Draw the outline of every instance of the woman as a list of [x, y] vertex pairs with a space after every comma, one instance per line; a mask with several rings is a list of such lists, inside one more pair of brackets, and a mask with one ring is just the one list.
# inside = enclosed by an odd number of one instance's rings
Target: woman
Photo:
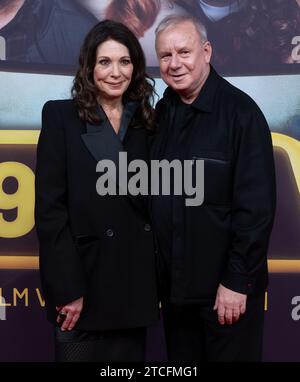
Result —
[[136, 159], [148, 161], [147, 140], [147, 131], [153, 127], [153, 111], [151, 107], [153, 88], [145, 73], [145, 59], [140, 45], [133, 33], [122, 24], [111, 21], [104, 21], [97, 24], [86, 37], [79, 59], [79, 69], [76, 75], [72, 91], [73, 99], [46, 102], [42, 115], [42, 128], [37, 151], [36, 186], [36, 224], [40, 245], [40, 265], [42, 285], [45, 297], [48, 318], [56, 327], [56, 360], [91, 361], [144, 361], [146, 328], [158, 319], [158, 306], [156, 294], [155, 267], [152, 232], [146, 211], [146, 204], [141, 196], [98, 195], [95, 185], [100, 175], [96, 173], [97, 161], [109, 159], [117, 163], [119, 151], [127, 151], [128, 161]]

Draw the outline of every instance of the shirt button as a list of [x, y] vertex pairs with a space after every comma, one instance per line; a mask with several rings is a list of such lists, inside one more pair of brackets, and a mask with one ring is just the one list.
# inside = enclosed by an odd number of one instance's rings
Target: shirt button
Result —
[[146, 232], [150, 232], [151, 230], [151, 225], [147, 223], [146, 225], [145, 223], [144, 229]]
[[114, 231], [111, 229], [107, 229], [106, 231], [106, 235], [109, 237], [113, 237], [114, 235]]

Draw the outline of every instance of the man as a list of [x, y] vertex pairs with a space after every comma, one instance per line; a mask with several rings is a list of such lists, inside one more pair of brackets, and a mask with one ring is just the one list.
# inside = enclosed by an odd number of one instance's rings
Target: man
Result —
[[75, 1], [67, 0], [0, 0], [0, 36], [5, 42], [5, 53], [4, 60], [12, 62], [21, 62], [72, 65], [76, 65], [81, 45], [85, 36], [88, 32], [98, 21]]
[[156, 49], [160, 65], [161, 77], [169, 86], [157, 106], [158, 131], [153, 141], [152, 159], [182, 160], [204, 160], [204, 203], [200, 206], [185, 206], [185, 196], [153, 196], [151, 206], [154, 228], [158, 241], [162, 307], [163, 311], [169, 361], [257, 361], [261, 359], [264, 311], [264, 292], [267, 285], [267, 248], [274, 217], [275, 203], [275, 179], [271, 136], [266, 122], [259, 108], [250, 97], [221, 78], [210, 65], [212, 47], [207, 39], [205, 27], [192, 18], [183, 16], [172, 16], [163, 20], [156, 30]]

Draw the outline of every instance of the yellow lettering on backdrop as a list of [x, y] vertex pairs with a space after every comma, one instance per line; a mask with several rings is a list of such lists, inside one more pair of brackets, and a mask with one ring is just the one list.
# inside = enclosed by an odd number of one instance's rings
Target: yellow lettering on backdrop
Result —
[[[15, 221], [6, 221], [4, 217], [4, 213], [0, 211], [0, 237], [5, 238], [14, 238], [22, 236], [31, 231], [34, 226], [34, 202], [35, 198], [34, 185], [34, 172], [27, 166], [18, 162], [2, 162], [0, 165], [0, 210], [11, 210], [17, 208], [17, 215]], [[11, 194], [4, 192], [3, 187], [3, 181], [9, 177], [14, 177], [19, 185], [15, 193]]]

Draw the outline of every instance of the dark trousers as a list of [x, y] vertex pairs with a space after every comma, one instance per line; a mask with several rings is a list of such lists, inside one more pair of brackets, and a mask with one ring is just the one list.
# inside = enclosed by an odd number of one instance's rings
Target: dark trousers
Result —
[[217, 314], [213, 309], [213, 303], [205, 305], [184, 305], [178, 306], [167, 303], [162, 304], [167, 349], [168, 361], [179, 362], [199, 362], [203, 361], [230, 362], [257, 362], [261, 361], [262, 355], [263, 331], [264, 321], [264, 293], [257, 297], [251, 297], [247, 299], [246, 313], [240, 317], [239, 321], [231, 325], [219, 325]]
[[62, 332], [60, 328], [56, 326], [55, 331], [55, 362], [145, 362], [146, 334], [146, 328], [117, 330], [98, 332], [90, 332], [79, 330], [66, 331]]

